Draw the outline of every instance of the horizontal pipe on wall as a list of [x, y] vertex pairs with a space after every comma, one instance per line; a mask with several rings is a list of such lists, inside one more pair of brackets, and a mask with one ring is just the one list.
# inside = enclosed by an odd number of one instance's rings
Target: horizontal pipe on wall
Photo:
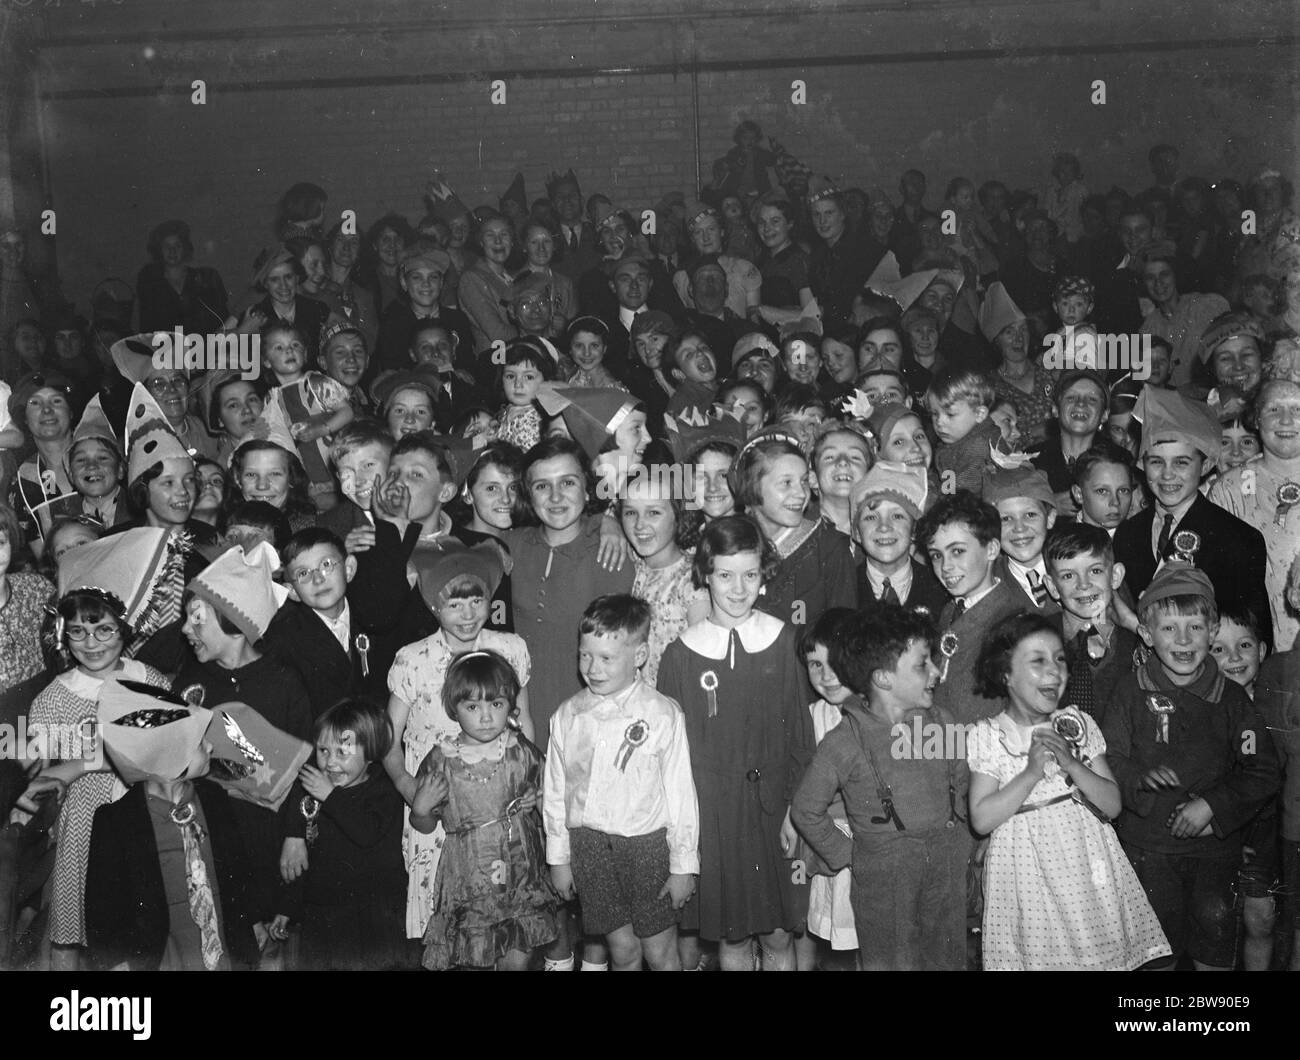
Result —
[[[601, 77], [654, 76], [773, 69], [792, 69], [963, 61], [988, 61], [1036, 58], [1063, 58], [1082, 55], [1111, 55], [1239, 48], [1296, 48], [1300, 35], [1253, 38], [1039, 46], [949, 51], [842, 55], [663, 63], [611, 68], [594, 66], [501, 70], [490, 73], [425, 73], [405, 75], [290, 79], [274, 81], [208, 81], [209, 92], [246, 93], [302, 90], [405, 87], [493, 81], [554, 80]], [[126, 86], [117, 88], [53, 90], [40, 96], [45, 101], [63, 100], [133, 98], [161, 95], [188, 95], [192, 92], [189, 78], [172, 85]]]

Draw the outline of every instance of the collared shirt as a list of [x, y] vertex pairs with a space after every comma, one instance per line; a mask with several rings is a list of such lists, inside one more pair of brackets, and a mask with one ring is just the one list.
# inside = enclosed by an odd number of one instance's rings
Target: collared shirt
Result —
[[569, 247], [575, 247], [581, 241], [583, 228], [583, 223], [579, 222], [572, 225], [561, 224], [561, 227], [565, 245]]
[[964, 601], [964, 608], [963, 613], [967, 612], [992, 592], [1000, 583], [1000, 579], [995, 578], [989, 586], [982, 590], [974, 594], [959, 599]]
[[666, 828], [671, 874], [699, 874], [699, 813], [682, 710], [672, 699], [657, 692], [639, 678], [626, 690], [605, 698], [585, 689], [563, 703], [552, 719], [545, 772], [543, 814], [547, 838], [547, 862], [559, 866], [570, 862], [569, 829], [582, 827], [617, 836], [643, 836]]
[[1195, 494], [1172, 509], [1166, 509], [1157, 504], [1153, 506], [1154, 510], [1152, 523], [1151, 544], [1152, 552], [1157, 560], [1161, 559], [1158, 550], [1158, 546], [1166, 514], [1172, 514], [1174, 519], [1171, 529], [1171, 534], [1176, 533], [1179, 524], [1197, 498], [1199, 494]]
[[312, 611], [327, 627], [338, 642], [346, 654], [350, 652], [351, 626], [350, 606], [345, 598], [343, 609], [335, 620], [327, 617], [320, 611]]
[[630, 332], [636, 316], [646, 311], [647, 307], [643, 305], [639, 309], [633, 310], [620, 306], [619, 311], [619, 319], [622, 325]]
[[1033, 570], [1038, 576], [1041, 584], [1045, 586], [1047, 575], [1045, 565], [1041, 557], [1038, 562], [1031, 567], [1022, 564], [1008, 555], [1007, 560], [1008, 570], [1021, 587], [1031, 599], [1037, 599], [1032, 582], [1029, 576], [1029, 571]]
[[878, 571], [868, 558], [865, 564], [866, 573], [869, 584], [876, 599], [880, 599], [884, 591], [883, 581], [887, 576], [891, 586], [897, 596], [900, 603], [908, 599], [913, 579], [911, 562], [905, 563], [896, 573], [886, 576]]

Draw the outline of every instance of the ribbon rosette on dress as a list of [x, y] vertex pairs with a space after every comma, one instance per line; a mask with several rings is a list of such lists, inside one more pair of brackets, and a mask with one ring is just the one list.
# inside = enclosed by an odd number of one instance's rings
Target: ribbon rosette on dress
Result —
[[624, 772], [633, 752], [645, 743], [649, 736], [650, 729], [648, 723], [643, 719], [637, 719], [626, 727], [623, 741], [616, 755], [616, 764], [621, 772]]
[[1052, 717], [1052, 727], [1071, 747], [1077, 751], [1081, 750], [1086, 734], [1086, 726], [1077, 708], [1071, 705], [1063, 708], [1054, 713]]
[[1300, 503], [1300, 483], [1288, 481], [1279, 485], [1276, 496], [1277, 504], [1275, 519], [1276, 525], [1280, 527], [1285, 526], [1287, 516], [1292, 508]]
[[718, 674], [711, 670], [703, 672], [700, 678], [700, 686], [706, 693], [708, 702], [707, 717], [712, 718], [717, 717], [718, 712], [716, 692], [719, 686]]
[[1156, 742], [1165, 744], [1169, 744], [1169, 718], [1175, 710], [1174, 701], [1168, 696], [1154, 693], [1147, 696], [1147, 707], [1157, 718]]

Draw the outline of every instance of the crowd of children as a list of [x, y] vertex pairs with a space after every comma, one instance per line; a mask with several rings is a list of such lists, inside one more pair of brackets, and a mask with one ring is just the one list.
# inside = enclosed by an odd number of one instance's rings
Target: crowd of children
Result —
[[[256, 297], [225, 319], [229, 331], [262, 334], [261, 377], [153, 368], [149, 333], [113, 335], [94, 387], [28, 355], [0, 421], [0, 475], [13, 478], [12, 505], [0, 505], [0, 708], [41, 736], [6, 773], [4, 816], [20, 829], [56, 807], [48, 883], [13, 919], [30, 936], [23, 963], [51, 968], [649, 970], [1300, 968], [1297, 616], [1300, 612], [1300, 349], [1290, 305], [1259, 298], [1297, 271], [1283, 238], [1285, 205], [1260, 222], [1276, 239], [1226, 248], [1162, 198], [1094, 203], [1073, 156], [1058, 156], [1043, 210], [986, 208], [997, 189], [954, 179], [945, 205], [958, 220], [946, 243], [924, 206], [924, 177], [910, 170], [897, 212], [880, 191], [850, 224], [853, 195], [817, 178], [746, 202], [670, 197], [659, 208], [682, 241], [650, 240], [602, 195], [584, 217], [574, 175], [557, 176], [530, 222], [467, 209], [443, 183], [418, 231], [391, 215], [372, 229], [368, 301], [319, 267], [357, 249], [307, 227], [257, 262]], [[1153, 339], [1149, 374], [1082, 362], [1059, 371], [1047, 354], [1096, 352], [1099, 330], [1134, 318]], [[1272, 204], [1282, 178], [1268, 171], [1251, 191]]]

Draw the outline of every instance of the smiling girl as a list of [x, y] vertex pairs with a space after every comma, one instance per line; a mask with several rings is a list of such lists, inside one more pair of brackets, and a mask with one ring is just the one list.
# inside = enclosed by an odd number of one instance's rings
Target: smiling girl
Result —
[[539, 817], [535, 809], [541, 786], [541, 757], [535, 746], [508, 726], [519, 685], [509, 662], [493, 651], [474, 651], [460, 657], [449, 669], [441, 700], [447, 717], [459, 725], [459, 733], [435, 746], [420, 764], [411, 811], [411, 825], [425, 834], [444, 826], [449, 837], [437, 871], [433, 909], [424, 938], [424, 967], [438, 971], [453, 967], [524, 971], [537, 948], [553, 941], [557, 933], [554, 909], [559, 900], [549, 883]]
[[217, 460], [221, 466], [228, 466], [231, 454], [244, 441], [253, 436], [254, 427], [264, 408], [267, 387], [258, 380], [244, 380], [235, 371], [211, 385], [208, 419], [210, 429], [220, 435]]
[[662, 482], [656, 482], [646, 474], [632, 477], [616, 507], [619, 520], [635, 554], [634, 561], [635, 576], [631, 593], [650, 604], [652, 617], [647, 641], [648, 657], [642, 669], [642, 677], [651, 687], [655, 684], [662, 652], [683, 630], [704, 618], [708, 609], [706, 592], [692, 585], [693, 550], [684, 547], [694, 536], [685, 515], [684, 502]]
[[[732, 515], [705, 527], [693, 563], [694, 584], [709, 591], [709, 616], [686, 629], [663, 653], [657, 688], [678, 702], [684, 712], [700, 809], [700, 874], [697, 893], [683, 910], [682, 929], [718, 943], [723, 970], [753, 971], [757, 954], [764, 970], [794, 970], [793, 930], [802, 917], [787, 858], [794, 853], [795, 835], [788, 816], [788, 799], [813, 751], [812, 723], [800, 685], [794, 627], [754, 609], [774, 558], [756, 522]], [[688, 935], [682, 966], [697, 967], [699, 952], [691, 952]]]
[[[530, 727], [527, 686], [532, 668], [528, 648], [520, 637], [484, 628], [488, 618], [490, 601], [501, 579], [502, 569], [498, 553], [491, 544], [465, 549], [451, 545], [440, 551], [423, 550], [415, 554], [420, 595], [439, 621], [439, 631], [399, 650], [388, 676], [388, 713], [395, 736], [383, 763], [408, 806], [415, 799], [418, 768], [438, 742], [454, 738], [459, 728], [442, 706], [445, 679], [454, 659], [467, 652], [491, 650], [509, 662], [519, 687], [513, 700]], [[433, 907], [434, 881], [445, 835], [440, 826], [420, 829], [404, 828], [402, 846], [407, 870], [406, 937], [422, 938]]]
[[857, 608], [856, 573], [849, 539], [825, 522], [811, 520], [804, 515], [810, 498], [808, 463], [791, 437], [765, 433], [750, 440], [738, 457], [732, 472], [732, 485], [739, 503], [758, 525], [777, 556], [777, 564], [765, 588], [759, 609], [798, 626], [815, 622], [829, 607]]
[[983, 954], [985, 970], [1132, 970], [1172, 951], [1109, 821], [1121, 812], [1120, 792], [1105, 757], [1106, 743], [1093, 719], [1075, 707], [1060, 708], [1068, 677], [1064, 647], [1054, 622], [1042, 616], [1024, 612], [1003, 618], [986, 636], [976, 666], [978, 693], [1006, 699], [1004, 712], [976, 723], [968, 742], [970, 823], [976, 832], [991, 835], [984, 866]]
[[818, 497], [820, 519], [851, 538], [854, 533], [850, 498], [854, 488], [870, 470], [873, 460], [868, 440], [860, 430], [831, 422], [820, 429], [812, 448], [811, 456], [814, 491]]
[[603, 365], [608, 344], [609, 330], [605, 323], [594, 316], [585, 316], [572, 321], [564, 336], [563, 345], [574, 368], [567, 377], [567, 381], [571, 386], [628, 389]]
[[[84, 904], [85, 878], [92, 825], [96, 809], [119, 798], [126, 790], [90, 742], [98, 712], [97, 697], [105, 679], [129, 679], [165, 689], [167, 677], [135, 659], [121, 659], [131, 633], [121, 600], [102, 589], [66, 588], [57, 606], [57, 651], [65, 668], [33, 702], [28, 720], [33, 731], [47, 734], [41, 777], [55, 778], [66, 785], [66, 797], [59, 815], [49, 917], [50, 967], [54, 970], [77, 970], [82, 948], [87, 945]], [[65, 587], [83, 585], [94, 569], [69, 566], [60, 581]]]

